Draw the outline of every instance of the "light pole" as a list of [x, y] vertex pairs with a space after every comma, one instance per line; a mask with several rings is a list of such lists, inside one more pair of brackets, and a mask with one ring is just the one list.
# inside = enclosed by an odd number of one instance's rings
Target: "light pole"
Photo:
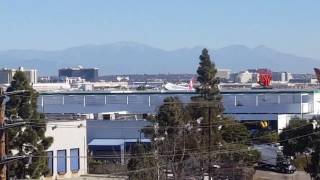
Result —
[[304, 105], [303, 100], [303, 96], [307, 96], [310, 95], [306, 93], [302, 93], [301, 95], [300, 93], [300, 114], [302, 119], [303, 119], [304, 107], [304, 106], [303, 103]]

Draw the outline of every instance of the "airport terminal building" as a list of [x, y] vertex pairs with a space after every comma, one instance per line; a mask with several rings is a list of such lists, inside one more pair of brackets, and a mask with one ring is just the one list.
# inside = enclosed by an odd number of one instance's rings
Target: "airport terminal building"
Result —
[[[240, 121], [269, 121], [272, 128], [279, 131], [285, 127], [291, 118], [295, 116], [309, 118], [320, 114], [320, 90], [297, 90], [261, 89], [244, 89], [242, 90], [230, 90], [222, 91], [224, 109], [224, 114]], [[107, 92], [76, 92], [54, 93], [42, 93], [38, 101], [38, 105], [39, 111], [48, 114], [70, 113], [87, 114], [93, 114], [93, 117], [100, 113], [107, 112], [127, 111], [132, 114], [140, 114], [145, 113], [149, 114], [156, 113], [158, 108], [162, 103], [164, 98], [171, 96], [176, 96], [180, 98], [182, 102], [189, 102], [191, 97], [197, 95], [195, 92], [153, 92], [123, 92], [119, 93]]]

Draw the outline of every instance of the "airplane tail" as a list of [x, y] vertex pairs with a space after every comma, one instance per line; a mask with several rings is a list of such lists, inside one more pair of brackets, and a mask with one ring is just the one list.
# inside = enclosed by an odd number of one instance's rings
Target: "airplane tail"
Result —
[[314, 68], [315, 74], [319, 84], [320, 81], [320, 69], [316, 68]]
[[189, 82], [188, 87], [189, 91], [192, 91], [194, 88], [193, 89], [194, 83], [195, 78], [193, 77], [192, 77]]

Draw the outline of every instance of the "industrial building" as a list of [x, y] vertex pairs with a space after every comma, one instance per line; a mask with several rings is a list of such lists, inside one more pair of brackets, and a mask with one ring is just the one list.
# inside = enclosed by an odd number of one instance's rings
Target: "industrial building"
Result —
[[272, 77], [273, 81], [285, 82], [289, 82], [292, 78], [293, 80], [293, 77], [291, 73], [289, 72], [272, 72]]
[[[280, 131], [288, 124], [290, 119], [295, 116], [304, 117], [310, 117], [320, 115], [320, 91], [316, 90], [288, 90], [266, 89], [246, 89], [244, 90], [225, 90], [221, 92], [223, 98], [224, 112], [225, 116], [229, 116], [241, 121], [269, 121], [272, 129]], [[38, 105], [39, 112], [48, 113], [92, 113], [97, 114], [107, 112], [126, 111], [133, 114], [156, 113], [158, 107], [163, 103], [163, 99], [170, 96], [176, 96], [180, 98], [182, 102], [189, 102], [191, 97], [197, 94], [194, 92], [162, 92], [120, 92], [115, 93], [109, 92], [87, 92], [71, 93], [73, 92], [41, 94]]]
[[87, 81], [94, 82], [98, 80], [98, 68], [84, 68], [80, 66], [76, 68], [67, 68], [59, 69], [59, 76], [60, 78], [71, 77], [79, 77], [85, 79]]
[[142, 128], [143, 128], [151, 123], [145, 120], [119, 120], [115, 121], [99, 120], [87, 120], [87, 134], [88, 150], [89, 154], [97, 159], [102, 156], [108, 156], [114, 158], [108, 160], [119, 163], [124, 164], [126, 161], [125, 157], [125, 153], [130, 153], [130, 148], [132, 144], [139, 142], [147, 144], [151, 143], [150, 139], [146, 138], [142, 132]]
[[53, 142], [47, 151], [48, 162], [48, 166], [51, 172], [45, 179], [56, 179], [73, 178], [77, 178], [87, 173], [87, 137], [86, 120], [48, 120], [45, 136], [53, 138]]

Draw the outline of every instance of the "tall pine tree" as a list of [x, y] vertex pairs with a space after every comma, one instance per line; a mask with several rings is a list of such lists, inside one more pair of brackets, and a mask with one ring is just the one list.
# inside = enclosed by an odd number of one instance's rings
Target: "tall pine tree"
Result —
[[[228, 153], [220, 155], [215, 153], [213, 153], [223, 149], [227, 153], [230, 149], [247, 150], [247, 146], [245, 144], [249, 136], [247, 128], [243, 125], [229, 118], [223, 117], [224, 106], [223, 108], [222, 96], [220, 93], [219, 87], [220, 79], [216, 76], [217, 72], [214, 62], [211, 61], [210, 56], [207, 49], [203, 49], [199, 58], [200, 60], [199, 66], [197, 72], [198, 76], [196, 80], [200, 83], [196, 90], [199, 95], [191, 98], [192, 102], [188, 107], [190, 113], [194, 121], [194, 125], [199, 127], [195, 135], [198, 139], [198, 151], [201, 153], [198, 158], [200, 162], [200, 168], [204, 171], [213, 166], [213, 164], [209, 164], [209, 158], [214, 159], [215, 163], [222, 164], [228, 163], [230, 166], [241, 163], [252, 165], [257, 157], [256, 152], [250, 151], [242, 151], [238, 153]], [[254, 158], [249, 158], [254, 154]], [[237, 156], [238, 158], [233, 158]]]
[[[198, 132], [196, 134], [198, 145], [199, 152], [201, 153], [199, 158], [200, 164], [202, 170], [207, 169], [209, 165], [208, 156], [211, 156], [211, 152], [209, 152], [209, 146], [217, 146], [221, 140], [221, 136], [216, 127], [218, 127], [218, 124], [222, 118], [223, 108], [222, 101], [221, 103], [222, 98], [218, 86], [220, 81], [218, 77], [216, 77], [217, 70], [214, 63], [211, 61], [210, 56], [207, 49], [203, 49], [201, 54], [199, 58], [200, 60], [199, 66], [197, 72], [198, 75], [197, 80], [199, 82], [199, 86], [196, 89], [196, 91], [199, 95], [191, 98], [192, 102], [188, 108], [191, 115], [195, 121], [194, 124], [199, 126]], [[209, 118], [209, 110], [211, 116]], [[211, 125], [211, 127], [208, 126]]]
[[11, 96], [9, 100], [6, 105], [6, 116], [11, 119], [20, 118], [32, 124], [24, 127], [13, 128], [8, 131], [8, 153], [12, 155], [33, 155], [31, 164], [28, 164], [24, 161], [16, 161], [8, 165], [9, 175], [10, 177], [23, 178], [29, 177], [34, 178], [38, 178], [50, 172], [47, 166], [47, 161], [46, 154], [45, 150], [49, 148], [54, 139], [50, 137], [45, 137], [45, 133], [46, 129], [45, 126], [46, 122], [41, 114], [37, 112], [37, 99], [39, 95], [32, 87], [23, 72], [17, 71], [14, 76], [10, 86], [7, 90], [8, 92], [20, 90], [27, 90], [28, 92], [23, 95], [17, 95]]

